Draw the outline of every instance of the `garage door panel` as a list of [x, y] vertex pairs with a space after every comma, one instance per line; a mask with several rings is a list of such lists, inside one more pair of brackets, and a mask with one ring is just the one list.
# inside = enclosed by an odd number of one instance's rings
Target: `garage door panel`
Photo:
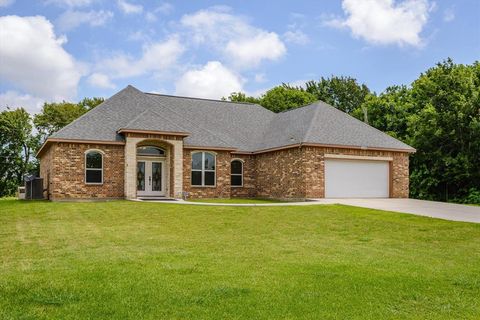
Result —
[[325, 198], [385, 198], [389, 197], [389, 161], [380, 161], [333, 159], [325, 159]]

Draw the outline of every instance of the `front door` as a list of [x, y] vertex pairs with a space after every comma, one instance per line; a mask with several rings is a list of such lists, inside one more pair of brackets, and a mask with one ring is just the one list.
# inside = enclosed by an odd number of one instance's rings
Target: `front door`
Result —
[[164, 163], [163, 161], [143, 160], [139, 160], [137, 163], [137, 196], [165, 196], [164, 183], [164, 179], [163, 175]]

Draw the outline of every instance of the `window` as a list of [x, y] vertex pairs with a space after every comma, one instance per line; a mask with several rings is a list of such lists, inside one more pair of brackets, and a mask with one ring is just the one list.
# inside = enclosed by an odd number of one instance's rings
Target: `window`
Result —
[[235, 187], [239, 187], [243, 186], [243, 162], [240, 160], [233, 160], [231, 163], [231, 186]]
[[137, 148], [137, 155], [144, 156], [149, 156], [164, 157], [165, 155], [165, 151], [162, 149], [158, 147], [150, 146], [143, 146]]
[[103, 154], [99, 151], [93, 150], [91, 151], [87, 151], [85, 155], [85, 182], [88, 184], [103, 184]]
[[192, 159], [191, 182], [192, 186], [215, 186], [215, 179], [216, 169], [215, 167], [216, 163], [215, 155], [211, 153], [207, 152], [196, 152], [192, 154]]

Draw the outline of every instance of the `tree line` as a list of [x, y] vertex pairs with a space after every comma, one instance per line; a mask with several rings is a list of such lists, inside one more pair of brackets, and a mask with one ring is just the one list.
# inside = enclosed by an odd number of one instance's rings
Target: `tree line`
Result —
[[23, 108], [19, 108], [12, 110], [8, 108], [0, 113], [0, 197], [7, 196], [15, 194], [18, 186], [22, 184], [23, 179], [26, 174], [39, 174], [39, 162], [34, 156], [48, 136], [62, 128], [77, 118], [98, 105], [105, 100], [102, 98], [85, 98], [77, 103], [66, 102], [44, 103], [41, 112], [32, 116]]
[[[451, 59], [447, 59], [424, 72], [408, 86], [404, 85], [392, 86], [378, 94], [370, 90], [366, 84], [359, 83], [354, 77], [334, 76], [306, 82], [303, 86], [293, 86], [286, 84], [274, 87], [259, 97], [253, 97], [241, 92], [232, 93], [227, 99], [231, 101], [257, 103], [274, 112], [280, 112], [307, 105], [317, 100], [321, 100], [414, 147], [418, 151], [410, 156], [410, 197], [422, 199], [471, 203], [480, 203], [480, 63], [477, 61], [470, 65], [455, 64]], [[7, 110], [0, 113], [0, 175], [0, 196], [13, 194], [25, 173], [38, 171], [38, 162], [33, 156], [43, 141], [51, 134], [102, 102], [102, 98], [86, 98], [78, 103], [45, 103], [40, 113], [32, 117], [23, 109]]]

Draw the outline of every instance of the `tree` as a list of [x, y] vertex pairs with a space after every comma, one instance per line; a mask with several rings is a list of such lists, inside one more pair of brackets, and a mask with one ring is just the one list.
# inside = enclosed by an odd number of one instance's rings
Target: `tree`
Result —
[[408, 117], [408, 141], [418, 150], [411, 159], [411, 195], [416, 197], [447, 201], [453, 199], [464, 199], [480, 191], [480, 66], [479, 62], [469, 65], [454, 64], [452, 60], [448, 59], [425, 72], [412, 84], [411, 93], [411, 103], [419, 110]]
[[306, 92], [307, 92], [315, 96], [317, 100], [321, 100], [349, 114], [353, 113], [356, 109], [360, 108], [366, 97], [371, 94], [369, 88], [364, 84], [359, 84], [355, 78], [340, 76], [333, 76], [329, 78], [321, 78], [319, 82], [313, 81], [308, 81], [306, 84]]
[[[374, 127], [394, 137], [403, 141], [407, 141], [408, 116], [416, 112], [416, 105], [411, 102], [411, 92], [409, 88], [405, 86], [392, 86], [387, 88], [384, 92], [379, 95], [369, 94], [365, 97], [364, 101], [361, 106], [354, 110], [351, 114], [355, 117], [368, 123]], [[364, 118], [367, 113], [368, 121]]]
[[[232, 92], [228, 98], [229, 101], [236, 102], [246, 102], [251, 103], [258, 104], [260, 103], [260, 99], [252, 96], [248, 96], [244, 93], [240, 92]], [[223, 100], [226, 100], [224, 97]]]
[[284, 84], [267, 91], [261, 98], [259, 103], [264, 107], [274, 112], [280, 112], [285, 111], [309, 104], [314, 102], [318, 99], [312, 94], [303, 90], [303, 89], [296, 87], [292, 87], [288, 85]]
[[101, 97], [97, 97], [89, 98], [86, 97], [78, 103], [78, 105], [83, 106], [88, 111], [94, 108], [105, 101], [105, 99]]
[[104, 98], [85, 98], [78, 103], [63, 102], [45, 103], [42, 108], [42, 112], [34, 116], [34, 124], [40, 135], [42, 142], [49, 136], [73, 121], [88, 111], [92, 109], [104, 101]]
[[36, 169], [36, 163], [31, 161], [33, 156], [33, 152], [37, 149], [38, 143], [38, 139], [32, 135], [32, 129], [31, 116], [22, 108], [14, 110], [8, 109], [0, 113], [0, 196], [11, 195], [15, 193], [16, 187], [22, 183], [23, 177], [26, 173], [30, 173]]

